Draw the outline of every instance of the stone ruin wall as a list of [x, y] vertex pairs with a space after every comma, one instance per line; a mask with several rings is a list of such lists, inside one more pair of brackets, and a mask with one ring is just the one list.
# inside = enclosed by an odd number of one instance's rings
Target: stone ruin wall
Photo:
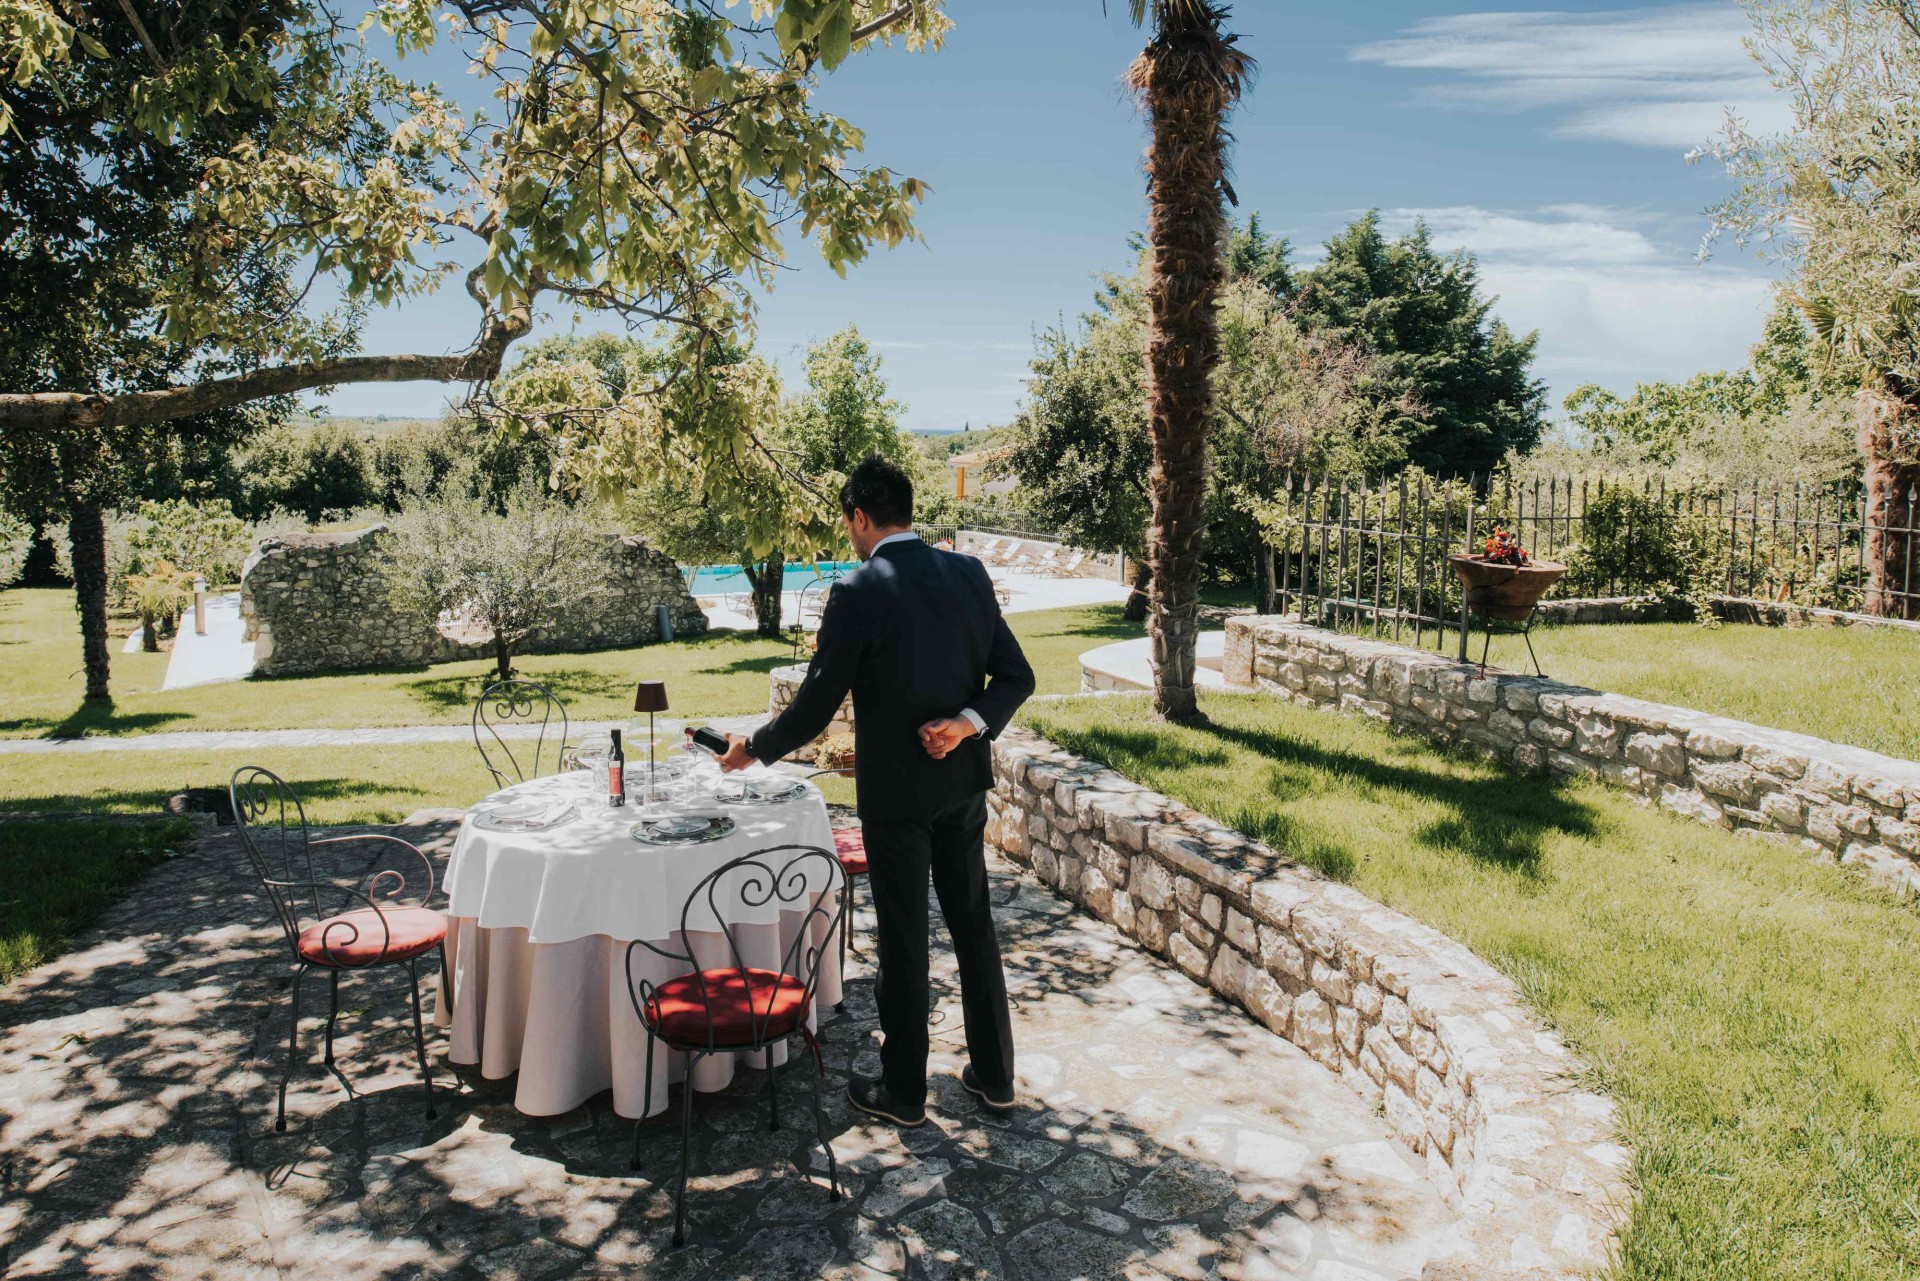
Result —
[[[377, 525], [359, 532], [279, 534], [263, 539], [247, 563], [241, 583], [241, 607], [255, 651], [255, 674], [279, 675], [421, 665], [491, 655], [489, 641], [452, 639], [418, 618], [392, 609], [378, 548], [386, 527]], [[553, 618], [515, 648], [522, 654], [636, 646], [660, 639], [656, 606], [666, 604], [674, 636], [704, 634], [708, 622], [689, 593], [678, 565], [636, 537], [607, 535], [607, 590], [586, 602], [556, 607]]]

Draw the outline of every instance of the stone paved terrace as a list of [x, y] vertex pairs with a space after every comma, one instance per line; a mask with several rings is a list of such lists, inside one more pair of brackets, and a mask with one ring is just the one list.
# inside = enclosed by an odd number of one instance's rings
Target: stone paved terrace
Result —
[[[804, 1054], [779, 1072], [789, 1129], [766, 1132], [761, 1074], [742, 1070], [728, 1094], [697, 1098], [688, 1249], [668, 1251], [677, 1127], [661, 1117], [648, 1123], [642, 1174], [627, 1169], [631, 1128], [601, 1100], [565, 1116], [533, 1120], [511, 1110], [504, 1086], [439, 1067], [440, 1119], [423, 1119], [403, 984], [396, 975], [355, 977], [343, 984], [339, 1077], [318, 1066], [318, 1020], [289, 1097], [290, 1132], [272, 1132], [272, 1092], [284, 1043], [287, 968], [231, 831], [209, 830], [195, 849], [162, 867], [63, 957], [0, 991], [0, 1267], [6, 1277], [559, 1279], [580, 1277], [737, 1278], [1200, 1278], [1347, 1281], [1417, 1276], [1430, 1248], [1450, 1234], [1450, 1216], [1367, 1105], [1306, 1056], [1008, 867], [994, 869], [1027, 1102], [1009, 1117], [981, 1116], [954, 1080], [961, 1034], [950, 966], [938, 963], [934, 1125], [906, 1134], [858, 1123], [843, 1098], [847, 1069], [877, 1066], [871, 984], [857, 959], [846, 1012], [826, 1022], [828, 1121], [851, 1199], [834, 1204], [794, 1163], [818, 1163], [802, 1104]], [[444, 855], [451, 833], [445, 824], [399, 830]]]

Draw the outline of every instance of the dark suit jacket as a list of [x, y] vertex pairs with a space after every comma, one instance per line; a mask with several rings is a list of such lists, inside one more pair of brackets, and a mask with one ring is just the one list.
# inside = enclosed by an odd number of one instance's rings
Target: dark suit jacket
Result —
[[[786, 710], [750, 737], [748, 751], [768, 764], [788, 755], [824, 730], [850, 690], [854, 704], [858, 807], [863, 817], [882, 819], [924, 816], [990, 788], [993, 776], [988, 739], [999, 734], [1036, 687], [1033, 672], [1000, 613], [991, 580], [978, 559], [934, 548], [915, 538], [884, 546], [865, 564], [834, 585], [827, 600], [807, 676]], [[966, 741], [940, 761], [929, 756], [919, 742], [918, 728], [930, 720], [956, 716], [969, 706], [986, 722], [986, 733]]]

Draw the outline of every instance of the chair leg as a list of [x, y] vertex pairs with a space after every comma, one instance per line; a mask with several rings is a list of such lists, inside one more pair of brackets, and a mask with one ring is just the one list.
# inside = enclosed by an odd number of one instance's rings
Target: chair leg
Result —
[[297, 1052], [302, 982], [306, 968], [303, 964], [297, 967], [293, 980], [287, 1059], [284, 1067], [279, 1089], [278, 1113], [275, 1128], [279, 1133], [286, 1130], [285, 1106], [287, 1086], [293, 1071]]
[[691, 1136], [692, 1097], [696, 1055], [688, 1051], [685, 1055], [685, 1071], [683, 1085], [682, 1148], [680, 1175], [676, 1195], [673, 1246], [679, 1249], [685, 1242], [683, 1225], [684, 1217], [684, 1202], [688, 1177]]
[[815, 1117], [817, 1134], [829, 1164], [830, 1187], [831, 1199], [838, 1200], [841, 1195], [837, 1178], [837, 1160], [827, 1134], [826, 1122], [820, 1099], [820, 1080], [824, 1073], [822, 1069], [812, 1080], [812, 1104]]
[[840, 923], [841, 941], [840, 975], [843, 995], [841, 1000], [834, 1004], [835, 1013], [844, 1012], [844, 994], [849, 954], [849, 939], [851, 928], [855, 882], [849, 876], [845, 881], [845, 904]]
[[773, 1045], [770, 1041], [764, 1048], [764, 1058], [769, 1098], [770, 1119], [769, 1131], [778, 1131], [780, 1127], [778, 1108], [778, 1098], [773, 1059]]
[[642, 1115], [634, 1122], [634, 1141], [632, 1154], [630, 1160], [630, 1169], [638, 1171], [641, 1167], [641, 1128], [644, 1124], [651, 1102], [651, 1086], [655, 1048], [653, 1036], [648, 1035], [645, 1069]]
[[336, 969], [330, 972], [330, 996], [329, 1013], [325, 1031], [325, 1051], [324, 1062], [331, 1067], [335, 1061], [333, 1045], [335, 1024], [339, 1008], [338, 998], [340, 971]]
[[407, 963], [409, 971], [413, 1018], [416, 1046], [425, 1089], [426, 1101], [426, 1119], [433, 1120], [437, 1114], [434, 1106], [432, 1073], [425, 1045], [416, 960], [410, 959]]

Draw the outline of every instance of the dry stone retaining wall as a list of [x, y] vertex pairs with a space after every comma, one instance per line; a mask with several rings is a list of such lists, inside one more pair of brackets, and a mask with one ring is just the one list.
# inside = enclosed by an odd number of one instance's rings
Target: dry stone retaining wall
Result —
[[[795, 664], [774, 669], [770, 674], [769, 714], [776, 717], [789, 706], [807, 674], [808, 664]], [[793, 753], [793, 757], [811, 762], [815, 760], [819, 747], [829, 738], [842, 735], [852, 736], [854, 729], [854, 718], [851, 695], [847, 695], [826, 730]]]
[[1526, 1014], [1511, 983], [1459, 944], [1097, 764], [1072, 755], [1024, 731], [1013, 730], [995, 742], [996, 786], [990, 797], [988, 840], [1010, 859], [1287, 1038], [1381, 1106], [1392, 1133], [1425, 1162], [1431, 1179], [1461, 1216], [1454, 1233], [1422, 1275], [1430, 1280], [1582, 1277], [1606, 1257], [1625, 1198], [1626, 1152], [1615, 1142], [1612, 1104], [1572, 1083], [1577, 1065], [1563, 1045]]
[[[378, 548], [384, 525], [347, 533], [287, 534], [264, 538], [248, 562], [241, 583], [242, 612], [247, 621], [247, 638], [255, 642], [255, 673], [266, 675], [416, 665], [490, 655], [487, 641], [454, 641], [420, 619], [392, 609]], [[677, 564], [635, 537], [607, 536], [607, 590], [583, 602], [557, 604], [552, 618], [515, 649], [529, 653], [632, 646], [660, 639], [656, 607], [665, 603], [675, 635], [703, 634], [708, 622], [687, 590]]]
[[1259, 688], [1301, 702], [1359, 714], [1446, 744], [1468, 744], [1524, 770], [1570, 775], [1594, 774], [1673, 811], [1725, 829], [1750, 832], [1778, 842], [1793, 842], [1861, 868], [1878, 881], [1920, 889], [1920, 764], [1807, 736], [1549, 680], [1488, 671], [1427, 652], [1339, 634], [1273, 617], [1231, 619], [1227, 628], [1225, 674], [1228, 686]]

